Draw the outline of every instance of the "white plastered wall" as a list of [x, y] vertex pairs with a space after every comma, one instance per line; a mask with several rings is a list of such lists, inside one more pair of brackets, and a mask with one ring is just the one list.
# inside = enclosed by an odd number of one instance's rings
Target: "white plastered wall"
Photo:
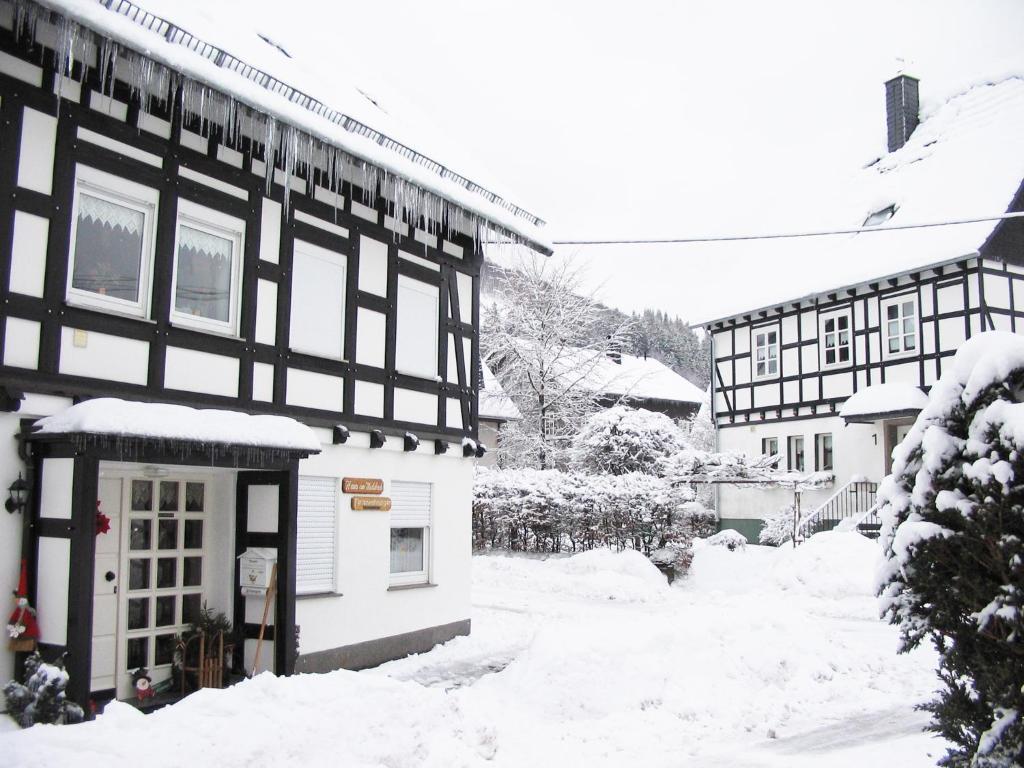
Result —
[[298, 598], [295, 619], [300, 628], [300, 654], [307, 654], [464, 620], [470, 617], [471, 545], [471, 505], [474, 459], [463, 458], [460, 446], [453, 444], [447, 454], [438, 456], [433, 453], [433, 441], [424, 440], [416, 452], [402, 452], [400, 439], [391, 437], [382, 449], [369, 449], [365, 434], [353, 434], [346, 445], [324, 445], [322, 453], [300, 462], [300, 474], [327, 477], [367, 477], [384, 479], [384, 496], [388, 496], [392, 480], [433, 483], [430, 555], [430, 586], [389, 591], [390, 543], [390, 512], [351, 510], [351, 496], [339, 492], [336, 576], [337, 594]]
[[[814, 435], [824, 433], [832, 433], [835, 485], [821, 490], [804, 492], [801, 501], [802, 510], [805, 514], [819, 505], [854, 475], [861, 475], [874, 482], [881, 481], [884, 471], [884, 435], [881, 423], [844, 425], [844, 420], [837, 416], [824, 416], [776, 423], [730, 425], [719, 428], [719, 444], [722, 451], [737, 451], [753, 456], [761, 456], [761, 439], [773, 437], [778, 438], [779, 450], [783, 455], [780, 466], [786, 468], [787, 437], [803, 434], [806, 468], [808, 472], [814, 469]], [[760, 519], [793, 501], [793, 491], [779, 488], [764, 489], [721, 485], [718, 512], [723, 519]]]

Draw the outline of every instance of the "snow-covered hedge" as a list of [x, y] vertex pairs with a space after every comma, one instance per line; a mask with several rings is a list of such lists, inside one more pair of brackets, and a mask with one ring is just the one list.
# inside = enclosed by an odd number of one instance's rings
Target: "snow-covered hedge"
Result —
[[499, 548], [520, 551], [581, 551], [606, 546], [637, 549], [645, 553], [675, 543], [685, 546], [693, 536], [714, 533], [717, 517], [695, 501], [690, 487], [675, 487], [667, 480], [646, 474], [602, 475], [571, 474], [555, 470], [512, 470], [478, 469], [475, 480], [473, 517], [474, 543], [477, 549]]
[[879, 576], [884, 613], [899, 627], [904, 652], [930, 639], [939, 653], [939, 674], [942, 684], [936, 699], [925, 707], [934, 714], [932, 727], [955, 746], [942, 761], [942, 765], [1002, 768], [1024, 764], [1024, 558], [1024, 337], [995, 332], [978, 335], [963, 345], [930, 394], [929, 401], [906, 438], [894, 452], [893, 472], [880, 486], [884, 563]]

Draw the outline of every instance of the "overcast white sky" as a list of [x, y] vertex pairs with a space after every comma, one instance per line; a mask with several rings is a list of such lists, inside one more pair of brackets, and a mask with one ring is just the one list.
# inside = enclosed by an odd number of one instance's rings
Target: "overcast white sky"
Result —
[[[546, 218], [552, 239], [627, 238], [786, 230], [849, 221], [831, 198], [843, 179], [885, 150], [883, 81], [896, 72], [899, 57], [920, 80], [925, 104], [979, 79], [1014, 70], [1024, 73], [1024, 3], [1019, 0], [860, 0], [852, 2], [726, 0], [602, 2], [526, 0], [499, 3], [462, 0], [343, 2], [292, 0], [268, 5], [277, 15], [272, 32], [292, 47], [317, 46], [414, 119], [422, 114], [458, 151], [470, 157], [468, 174]], [[627, 310], [652, 306], [696, 322], [720, 314], [723, 291], [748, 297], [753, 308], [766, 283], [786, 280], [786, 253], [795, 248], [827, 248], [821, 240], [758, 245], [616, 246], [559, 249], [585, 260], [606, 301]]]

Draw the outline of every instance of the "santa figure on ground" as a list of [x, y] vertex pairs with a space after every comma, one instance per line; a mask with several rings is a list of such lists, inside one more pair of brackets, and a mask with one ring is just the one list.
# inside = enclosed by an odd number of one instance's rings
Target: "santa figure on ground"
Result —
[[11, 649], [18, 651], [30, 651], [34, 649], [39, 637], [39, 630], [35, 610], [30, 606], [27, 595], [27, 566], [26, 561], [22, 559], [18, 590], [14, 593], [15, 603], [15, 608], [10, 617], [6, 627], [10, 642]]

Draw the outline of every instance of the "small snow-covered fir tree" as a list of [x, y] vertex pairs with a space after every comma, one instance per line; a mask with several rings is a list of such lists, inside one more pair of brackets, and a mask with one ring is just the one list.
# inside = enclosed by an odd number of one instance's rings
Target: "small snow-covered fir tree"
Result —
[[627, 328], [624, 323], [605, 332], [602, 308], [584, 285], [581, 270], [570, 261], [551, 259], [534, 255], [521, 257], [512, 267], [492, 267], [491, 302], [482, 305], [481, 355], [522, 414], [522, 418], [508, 423], [503, 430], [500, 451], [503, 466], [548, 468], [565, 466], [572, 436], [576, 434], [588, 417], [600, 408], [594, 377], [610, 351], [622, 349]]
[[28, 679], [26, 685], [11, 680], [3, 689], [9, 714], [25, 729], [35, 724], [73, 723], [81, 722], [84, 718], [83, 710], [76, 704], [66, 699], [65, 690], [69, 679], [61, 657], [55, 664], [44, 663], [38, 651], [28, 657], [25, 662], [25, 671]]
[[886, 616], [900, 628], [902, 652], [930, 640], [939, 653], [939, 675], [942, 685], [937, 698], [924, 707], [933, 714], [932, 728], [954, 745], [939, 764], [967, 768], [1007, 768], [1024, 765], [1024, 337], [995, 332], [978, 335], [962, 346], [939, 382], [932, 389], [928, 403], [905, 440], [894, 451], [893, 473], [883, 481], [879, 491], [883, 521], [881, 540], [886, 560], [879, 587]]

